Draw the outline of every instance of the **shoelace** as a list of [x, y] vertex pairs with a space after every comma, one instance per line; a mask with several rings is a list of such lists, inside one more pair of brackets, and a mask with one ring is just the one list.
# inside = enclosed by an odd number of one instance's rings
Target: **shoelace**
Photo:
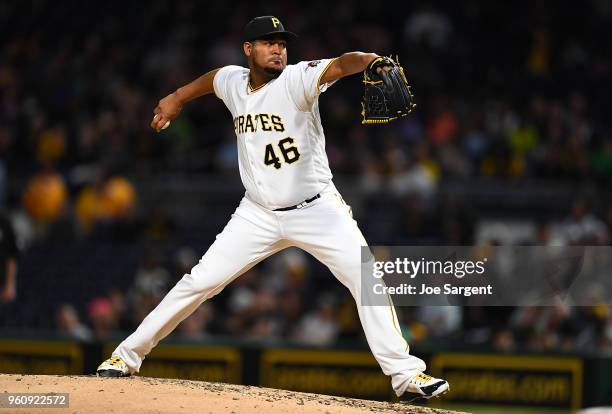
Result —
[[414, 376], [413, 379], [413, 381], [418, 385], [422, 385], [430, 381], [432, 378], [431, 376], [421, 373], [420, 373]]
[[118, 365], [122, 363], [123, 361], [118, 357], [114, 357], [110, 359], [109, 362], [110, 365]]

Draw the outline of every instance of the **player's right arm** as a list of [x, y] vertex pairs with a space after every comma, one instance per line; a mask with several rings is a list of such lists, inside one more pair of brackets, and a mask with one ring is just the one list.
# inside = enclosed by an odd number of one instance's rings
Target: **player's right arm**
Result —
[[219, 69], [214, 69], [191, 82], [177, 89], [177, 90], [160, 100], [153, 112], [155, 115], [150, 125], [154, 129], [159, 132], [166, 123], [176, 118], [180, 113], [184, 104], [201, 96], [214, 93], [214, 88], [213, 84], [214, 78]]

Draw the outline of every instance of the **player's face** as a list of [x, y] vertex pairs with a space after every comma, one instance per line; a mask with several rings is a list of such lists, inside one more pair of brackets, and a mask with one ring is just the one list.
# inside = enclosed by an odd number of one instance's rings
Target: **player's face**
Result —
[[280, 37], [274, 37], [276, 38], [255, 40], [250, 43], [250, 47], [245, 47], [245, 53], [249, 59], [249, 62], [257, 68], [262, 70], [272, 77], [278, 77], [287, 65], [287, 44], [286, 40]]

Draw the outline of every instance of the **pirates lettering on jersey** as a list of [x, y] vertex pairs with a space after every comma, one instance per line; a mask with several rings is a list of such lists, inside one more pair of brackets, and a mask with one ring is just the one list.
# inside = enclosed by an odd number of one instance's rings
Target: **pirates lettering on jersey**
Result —
[[262, 131], [271, 132], [271, 131], [280, 132], [285, 132], [285, 127], [281, 116], [264, 113], [259, 114], [247, 114], [238, 116], [233, 120], [236, 134], [241, 134], [251, 132], [257, 132], [260, 126]]

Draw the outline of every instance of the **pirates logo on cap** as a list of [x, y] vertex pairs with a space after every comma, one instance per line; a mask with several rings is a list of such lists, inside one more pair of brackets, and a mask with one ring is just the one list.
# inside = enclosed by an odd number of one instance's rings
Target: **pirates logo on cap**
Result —
[[279, 35], [288, 41], [296, 39], [298, 37], [293, 33], [286, 30], [285, 29], [282, 22], [276, 16], [261, 16], [253, 19], [247, 24], [244, 30], [244, 41], [249, 42], [253, 40], [260, 39], [270, 36]]

